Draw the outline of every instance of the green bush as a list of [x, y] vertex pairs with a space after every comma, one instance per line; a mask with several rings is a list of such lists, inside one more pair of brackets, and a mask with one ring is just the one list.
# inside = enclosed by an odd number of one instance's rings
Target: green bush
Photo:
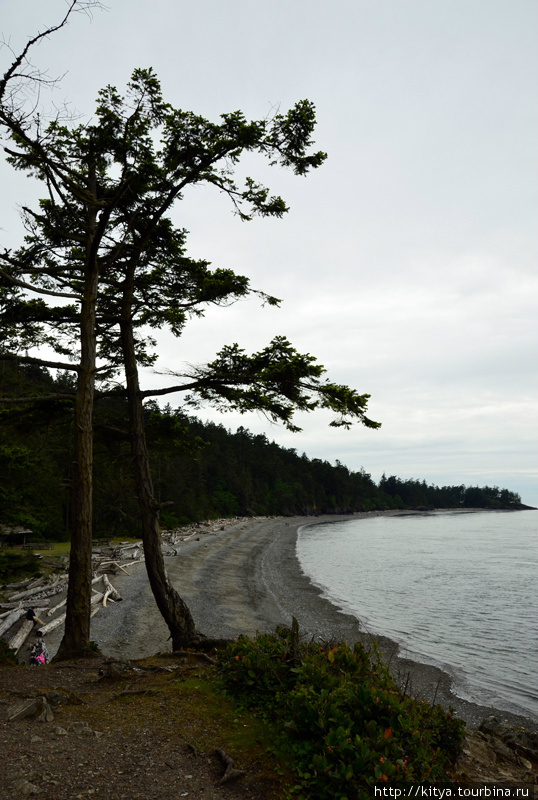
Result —
[[14, 650], [9, 647], [5, 639], [0, 638], [0, 664], [18, 665], [19, 663], [17, 656]]
[[29, 552], [0, 551], [0, 584], [11, 582], [29, 576], [38, 575], [40, 571], [40, 560], [33, 553]]
[[446, 781], [449, 769], [459, 754], [464, 733], [464, 725], [440, 707], [402, 696], [387, 667], [374, 651], [372, 655], [360, 643], [351, 648], [345, 642], [337, 645], [298, 644], [289, 630], [277, 629], [276, 636], [262, 635], [253, 640], [243, 637], [228, 646], [221, 659], [219, 668], [227, 692], [248, 706], [256, 708], [275, 722], [286, 749], [290, 753], [303, 795], [320, 800], [341, 800], [371, 797], [373, 784], [403, 782]]

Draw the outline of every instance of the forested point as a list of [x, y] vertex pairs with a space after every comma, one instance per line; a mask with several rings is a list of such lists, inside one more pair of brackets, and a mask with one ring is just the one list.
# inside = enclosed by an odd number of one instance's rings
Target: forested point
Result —
[[[364, 469], [354, 472], [338, 462], [334, 465], [278, 445], [262, 434], [254, 435], [242, 426], [234, 434], [221, 425], [201, 421], [169, 406], [162, 408], [153, 400], [144, 405], [157, 499], [161, 505], [160, 522], [165, 529], [205, 519], [239, 516], [340, 514], [376, 510], [452, 508], [523, 509], [520, 495], [497, 487], [435, 486], [419, 480], [383, 476], [378, 485]], [[72, 376], [61, 374], [54, 378], [46, 369], [32, 365], [19, 365], [2, 362], [0, 366], [0, 397], [37, 396], [34, 403], [0, 405], [0, 525], [25, 527], [45, 539], [60, 540], [69, 538], [69, 497], [72, 474], [73, 406], [71, 399], [44, 399], [48, 394], [73, 392]], [[128, 432], [128, 413], [125, 397], [103, 397], [96, 403], [94, 480], [95, 484], [94, 536], [139, 536], [139, 514], [133, 479]]]

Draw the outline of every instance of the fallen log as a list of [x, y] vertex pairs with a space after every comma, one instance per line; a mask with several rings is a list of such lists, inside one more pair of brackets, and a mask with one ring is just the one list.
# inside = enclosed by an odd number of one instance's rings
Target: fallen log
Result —
[[20, 607], [12, 611], [3, 621], [0, 625], [0, 637], [13, 626], [27, 611], [21, 606]]
[[8, 643], [8, 646], [17, 653], [20, 649], [26, 640], [30, 633], [33, 627], [33, 620], [25, 620], [23, 624], [17, 633], [12, 638]]
[[[61, 608], [66, 605], [67, 601], [67, 597], [59, 603], [48, 610], [48, 616], [52, 616]], [[91, 580], [92, 585], [101, 580], [102, 576], [98, 576]]]
[[[53, 590], [61, 591], [58, 587], [61, 578], [57, 577], [52, 583], [48, 583], [44, 582], [42, 585], [11, 596], [7, 599], [12, 602], [17, 601], [38, 595], [43, 592]], [[51, 594], [58, 593], [54, 591], [50, 591]]]
[[42, 637], [48, 634], [65, 622], [66, 615], [65, 613], [38, 629], [38, 635]]
[[[64, 613], [59, 617], [42, 627], [38, 629], [38, 635], [43, 636], [48, 634], [65, 622], [66, 614]], [[94, 605], [100, 601], [103, 597], [103, 593], [97, 593], [92, 596], [91, 601], [91, 605]]]
[[[99, 563], [99, 568], [102, 568], [109, 565], [115, 566], [130, 576], [130, 574], [125, 567], [120, 564], [116, 561], [108, 560], [106, 560]], [[133, 563], [137, 563], [139, 562], [135, 562]]]
[[[6, 609], [2, 616], [7, 616], [12, 610], [20, 608], [21, 606], [27, 609], [34, 606], [34, 602], [27, 600], [23, 602], [12, 602], [0, 603], [0, 608]], [[47, 608], [49, 602], [47, 598], [40, 598], [40, 605]]]
[[47, 615], [48, 616], [52, 616], [61, 608], [67, 603], [67, 596], [66, 598], [55, 606], [49, 609]]
[[[33, 620], [26, 619], [15, 635], [8, 641], [8, 646], [17, 653], [25, 642], [32, 630], [34, 624]], [[38, 615], [47, 609], [41, 608], [34, 609]]]
[[14, 583], [5, 584], [5, 588], [7, 592], [18, 589], [27, 588], [33, 579], [32, 578], [28, 578], [22, 581]]
[[102, 603], [103, 607], [106, 607], [107, 599], [109, 598], [114, 601], [121, 601], [122, 599], [118, 591], [114, 588], [110, 582], [106, 573], [105, 572], [102, 576], [103, 585], [105, 590]]

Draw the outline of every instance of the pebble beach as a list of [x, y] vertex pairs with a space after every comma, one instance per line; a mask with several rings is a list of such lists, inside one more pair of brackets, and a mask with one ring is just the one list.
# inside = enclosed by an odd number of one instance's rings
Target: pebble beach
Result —
[[[296, 554], [297, 531], [303, 526], [344, 518], [332, 517], [256, 518], [228, 522], [217, 531], [200, 528], [200, 534], [182, 543], [177, 556], [164, 558], [171, 581], [191, 610], [198, 629], [207, 636], [217, 638], [235, 638], [241, 634], [252, 636], [262, 632], [272, 632], [278, 624], [290, 627], [293, 615], [298, 619], [301, 634], [309, 639], [372, 643], [373, 635], [362, 630], [360, 620], [341, 611], [326, 599], [303, 572]], [[143, 563], [130, 566], [130, 575], [115, 575], [113, 581], [124, 600], [112, 605], [92, 619], [91, 636], [105, 655], [134, 659], [169, 650], [168, 630], [155, 605]], [[383, 636], [376, 636], [375, 640], [400, 684], [407, 687], [407, 693], [449, 707], [473, 729], [486, 717], [493, 714], [500, 719], [535, 731], [538, 727], [533, 720], [463, 700], [452, 693], [450, 676], [441, 669], [404, 658], [396, 643]], [[49, 651], [53, 654], [59, 643], [60, 633], [48, 638]]]

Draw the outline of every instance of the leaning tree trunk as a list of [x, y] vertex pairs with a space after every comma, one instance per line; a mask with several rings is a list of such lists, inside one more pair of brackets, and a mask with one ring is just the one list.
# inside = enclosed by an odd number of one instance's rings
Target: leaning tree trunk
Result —
[[196, 643], [200, 638], [189, 608], [171, 584], [166, 573], [162, 551], [159, 521], [159, 505], [155, 498], [144, 425], [142, 400], [140, 390], [132, 324], [129, 319], [121, 322], [121, 337], [127, 387], [130, 429], [131, 450], [135, 474], [135, 483], [141, 518], [146, 569], [153, 594], [160, 612], [170, 631], [173, 651]]

